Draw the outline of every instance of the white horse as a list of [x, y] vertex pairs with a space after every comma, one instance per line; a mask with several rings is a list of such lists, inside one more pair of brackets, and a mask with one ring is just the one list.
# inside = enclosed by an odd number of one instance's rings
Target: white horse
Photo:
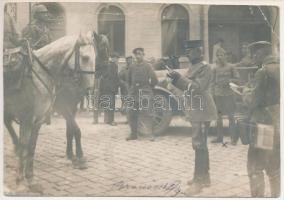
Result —
[[[86, 89], [94, 86], [94, 75], [80, 73], [83, 71], [94, 71], [96, 62], [101, 59], [97, 56], [104, 54], [102, 52], [108, 52], [105, 37], [97, 35], [96, 33], [89, 33], [85, 35], [75, 36], [67, 36], [59, 39], [51, 43], [40, 49], [33, 51], [33, 60], [32, 65], [28, 56], [20, 55], [19, 62], [4, 69], [4, 123], [13, 140], [19, 160], [17, 168], [17, 177], [16, 181], [18, 185], [28, 185], [31, 190], [40, 190], [33, 182], [33, 163], [38, 134], [41, 126], [45, 121], [47, 116], [51, 111], [58, 98], [61, 94], [61, 87], [64, 83], [64, 77], [72, 79], [73, 75], [79, 77], [78, 88]], [[77, 149], [75, 153], [79, 154], [79, 159], [83, 157], [83, 153], [81, 147], [80, 134], [78, 130], [68, 133], [68, 129], [73, 128], [67, 126], [67, 136], [71, 133], [71, 147], [72, 145], [72, 139], [75, 135]], [[19, 139], [12, 125], [13, 120], [19, 122]], [[71, 125], [74, 125], [74, 119], [71, 118]], [[105, 60], [109, 56], [105, 56]], [[63, 117], [70, 116], [68, 114]]]

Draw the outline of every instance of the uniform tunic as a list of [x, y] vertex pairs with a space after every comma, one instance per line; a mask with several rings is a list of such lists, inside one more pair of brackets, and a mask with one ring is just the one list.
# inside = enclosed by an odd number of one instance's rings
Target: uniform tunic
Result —
[[264, 197], [264, 178], [263, 169], [270, 178], [271, 194], [272, 197], [278, 197], [280, 193], [280, 75], [279, 60], [272, 57], [265, 58], [262, 68], [257, 71], [255, 75], [255, 80], [250, 84], [250, 88], [247, 88], [243, 100], [249, 108], [251, 119], [252, 122], [274, 125], [274, 135], [273, 142], [274, 140], [273, 150], [268, 150], [258, 149], [250, 145], [248, 152], [247, 168], [250, 179], [251, 193], [253, 197]]
[[[191, 103], [187, 103], [186, 111], [187, 115], [187, 119], [191, 122], [203, 122], [215, 120], [217, 119], [217, 112], [216, 108], [211, 92], [212, 70], [205, 62], [198, 62], [200, 63], [193, 64], [188, 71], [186, 75], [181, 77], [174, 85], [181, 89], [179, 86], [183, 84], [182, 82], [191, 82], [190, 93], [190, 99]], [[183, 89], [186, 90], [186, 88]]]
[[129, 69], [128, 81], [129, 89], [129, 95], [133, 95], [136, 96], [139, 94], [139, 90], [140, 90], [146, 93], [152, 94], [152, 90], [153, 88], [158, 82], [157, 78], [154, 71], [150, 65], [144, 61], [141, 63], [136, 63], [131, 65]]
[[[157, 78], [154, 71], [150, 65], [144, 61], [140, 63], [133, 64], [129, 67], [128, 74], [128, 80], [127, 78], [129, 89], [128, 96], [134, 104], [126, 105], [126, 109], [128, 110], [128, 119], [131, 130], [131, 134], [136, 135], [137, 137], [138, 127], [138, 123], [140, 110], [139, 106], [143, 104], [141, 97], [140, 98], [139, 93], [144, 96], [145, 95], [149, 101], [145, 103], [147, 103], [148, 107], [142, 107], [141, 109], [143, 113], [148, 115], [152, 113], [152, 106], [153, 88], [158, 82]], [[149, 119], [150, 132], [152, 132], [153, 126], [151, 115], [146, 118]]]
[[33, 49], [38, 49], [48, 44], [52, 41], [50, 31], [46, 24], [37, 20], [36, 20], [29, 24], [23, 29], [23, 34], [22, 32], [23, 37], [27, 38], [30, 42]]
[[237, 71], [232, 64], [227, 63], [226, 65], [222, 67], [217, 64], [213, 65], [213, 69], [212, 88], [212, 92], [218, 112], [224, 115], [229, 115], [234, 114], [236, 106], [233, 94], [233, 92], [230, 87], [229, 83], [239, 78], [239, 75]]

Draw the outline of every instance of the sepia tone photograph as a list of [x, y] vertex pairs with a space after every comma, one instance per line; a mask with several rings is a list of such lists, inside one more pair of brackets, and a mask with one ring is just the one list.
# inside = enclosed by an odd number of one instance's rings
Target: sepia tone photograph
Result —
[[3, 47], [2, 55], [3, 101], [2, 146], [3, 196], [8, 197], [171, 197], [271, 198], [281, 198], [281, 186], [280, 111], [280, 3], [266, 4], [259, 0], [258, 4], [234, 5], [197, 2], [135, 2], [127, 0], [122, 2], [94, 1], [89, 2], [44, 1], [18, 2], [8, 1], [1, 3]]

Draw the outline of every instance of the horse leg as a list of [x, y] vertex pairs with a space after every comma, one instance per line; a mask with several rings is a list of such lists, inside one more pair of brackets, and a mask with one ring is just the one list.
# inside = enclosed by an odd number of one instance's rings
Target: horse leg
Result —
[[18, 153], [18, 149], [19, 141], [18, 137], [12, 125], [12, 118], [4, 116], [4, 123], [12, 139], [12, 141], [14, 145], [14, 150], [16, 154]]
[[30, 137], [31, 137], [32, 129], [32, 117], [30, 116], [26, 116], [25, 119], [21, 120], [20, 123], [20, 128], [19, 147], [19, 154], [17, 170], [17, 175], [16, 182], [19, 187], [24, 186], [24, 182], [23, 184], [24, 178], [24, 170], [26, 165], [28, 153]]
[[72, 160], [73, 160], [74, 156], [73, 151], [73, 137], [72, 124], [70, 123], [70, 119], [68, 118], [66, 118], [66, 136], [67, 142], [66, 151], [66, 155], [67, 159]]
[[74, 164], [74, 168], [82, 169], [86, 169], [87, 168], [86, 163], [86, 161], [84, 157], [83, 156], [83, 152], [81, 142], [81, 131], [76, 121], [75, 120], [75, 114], [74, 114], [71, 121], [73, 133], [75, 137], [76, 151], [76, 162], [72, 163]]
[[35, 124], [33, 128], [29, 143], [27, 160], [25, 168], [25, 177], [28, 183], [28, 185], [31, 191], [34, 192], [38, 193], [42, 193], [43, 189], [41, 185], [40, 184], [36, 184], [33, 182], [33, 178], [34, 172], [33, 174], [34, 169], [33, 167], [35, 150], [36, 148], [37, 141], [41, 124]]

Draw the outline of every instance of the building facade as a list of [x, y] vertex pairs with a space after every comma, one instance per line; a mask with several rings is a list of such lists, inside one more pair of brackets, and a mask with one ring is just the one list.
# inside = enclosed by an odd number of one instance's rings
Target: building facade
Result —
[[[49, 2], [44, 3], [50, 12], [51, 19], [50, 25], [55, 39], [64, 35], [77, 34], [91, 30], [95, 30], [100, 33], [106, 34], [110, 40], [111, 50], [120, 54], [122, 58], [131, 54], [133, 49], [137, 47], [143, 47], [146, 53], [146, 57], [160, 58], [164, 56], [178, 56], [183, 57], [184, 53], [183, 44], [185, 40], [203, 39], [204, 43], [204, 56], [207, 61], [212, 61], [212, 50], [213, 46], [219, 38], [223, 39], [227, 51], [231, 53], [236, 62], [241, 58], [241, 47], [242, 43], [263, 40], [270, 41], [275, 44], [279, 41], [279, 20], [277, 7], [257, 6], [232, 6], [211, 5], [175, 4], [149, 3], [96, 3], [92, 2], [76, 3], [71, 3], [63, 2], [61, 3]], [[31, 11], [32, 3], [16, 3], [11, 6], [20, 30], [32, 20]]]

